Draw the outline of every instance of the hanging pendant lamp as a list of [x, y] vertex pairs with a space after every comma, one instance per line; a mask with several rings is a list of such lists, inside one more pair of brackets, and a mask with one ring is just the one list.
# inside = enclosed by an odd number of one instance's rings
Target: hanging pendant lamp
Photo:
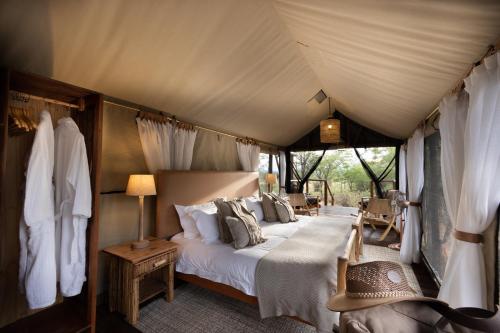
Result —
[[333, 113], [331, 109], [330, 97], [328, 97], [329, 109], [329, 118], [320, 121], [320, 143], [341, 143], [340, 128], [340, 119], [333, 119]]

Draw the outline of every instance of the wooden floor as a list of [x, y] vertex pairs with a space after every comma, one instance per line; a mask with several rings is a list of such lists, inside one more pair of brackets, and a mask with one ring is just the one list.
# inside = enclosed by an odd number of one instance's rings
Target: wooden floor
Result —
[[386, 247], [392, 244], [399, 243], [400, 239], [399, 234], [392, 229], [382, 242], [379, 240], [381, 236], [385, 229], [379, 227], [375, 229], [368, 225], [365, 225], [364, 230], [364, 243], [367, 244], [381, 246]]
[[141, 331], [137, 329], [133, 326], [126, 322], [124, 316], [116, 312], [112, 313], [108, 312], [107, 305], [98, 306], [97, 310], [96, 333], [121, 333], [119, 332], [128, 333], [141, 333]]

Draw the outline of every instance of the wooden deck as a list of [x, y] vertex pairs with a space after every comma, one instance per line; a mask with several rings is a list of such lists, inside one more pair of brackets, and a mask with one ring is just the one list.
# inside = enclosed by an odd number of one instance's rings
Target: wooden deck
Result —
[[330, 216], [337, 215], [343, 215], [347, 216], [352, 215], [357, 216], [358, 214], [358, 208], [356, 207], [346, 207], [340, 206], [334, 205], [336, 206], [327, 205], [329, 206], [322, 206], [319, 210], [319, 214], [322, 215]]

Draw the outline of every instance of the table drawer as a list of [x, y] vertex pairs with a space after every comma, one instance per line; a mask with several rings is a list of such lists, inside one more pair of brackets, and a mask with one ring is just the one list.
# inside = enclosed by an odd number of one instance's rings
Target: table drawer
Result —
[[135, 277], [150, 273], [151, 272], [166, 266], [168, 264], [175, 262], [176, 251], [172, 251], [170, 252], [155, 256], [135, 265], [134, 270], [134, 275]]

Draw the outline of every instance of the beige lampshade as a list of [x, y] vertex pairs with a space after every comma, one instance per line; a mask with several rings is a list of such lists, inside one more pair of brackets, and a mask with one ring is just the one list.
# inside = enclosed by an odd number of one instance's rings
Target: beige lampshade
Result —
[[272, 173], [267, 173], [269, 174], [266, 174], [265, 180], [267, 184], [275, 184], [277, 183], [277, 179], [276, 175]]
[[129, 178], [127, 187], [126, 191], [126, 195], [133, 196], [141, 196], [156, 195], [155, 183], [153, 175], [130, 175]]
[[340, 120], [338, 119], [329, 118], [324, 120], [320, 121], [320, 139], [321, 143], [341, 143], [340, 128]]

